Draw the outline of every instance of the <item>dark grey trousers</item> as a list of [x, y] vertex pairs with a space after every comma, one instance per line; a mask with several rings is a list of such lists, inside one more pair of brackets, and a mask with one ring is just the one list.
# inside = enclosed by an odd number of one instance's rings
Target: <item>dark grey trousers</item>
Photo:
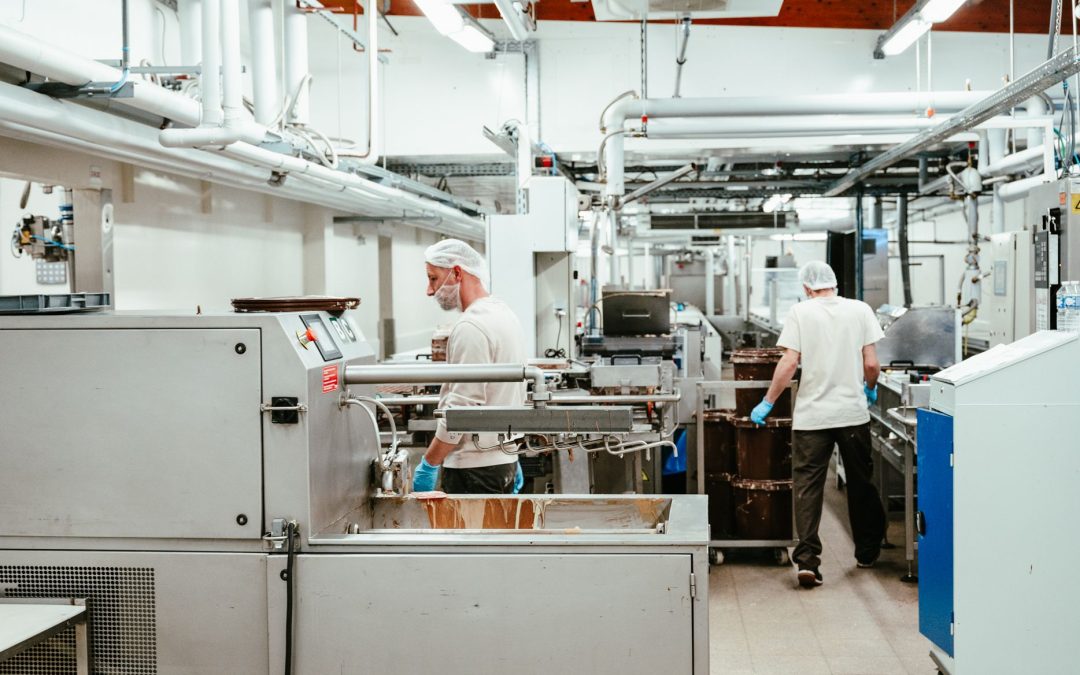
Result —
[[818, 532], [820, 524], [828, 466], [834, 446], [838, 446], [846, 474], [848, 511], [855, 548], [855, 557], [859, 562], [870, 563], [877, 559], [885, 533], [886, 517], [877, 489], [871, 482], [873, 463], [869, 424], [859, 426], [809, 431], [793, 431], [794, 506], [796, 530], [799, 540], [791, 558], [802, 569], [819, 569], [822, 546]]
[[443, 467], [442, 472], [442, 491], [448, 494], [512, 494], [517, 468], [517, 461], [506, 464], [466, 469], [455, 469]]

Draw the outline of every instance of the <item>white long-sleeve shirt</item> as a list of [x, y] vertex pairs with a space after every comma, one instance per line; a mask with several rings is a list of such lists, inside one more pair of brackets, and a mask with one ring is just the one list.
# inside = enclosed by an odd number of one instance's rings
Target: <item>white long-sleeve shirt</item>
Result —
[[[514, 312], [501, 300], [489, 296], [475, 301], [465, 310], [452, 329], [447, 345], [447, 364], [526, 363], [523, 330]], [[492, 466], [515, 462], [517, 458], [498, 449], [480, 450], [498, 445], [499, 439], [496, 433], [472, 434], [452, 433], [446, 430], [445, 420], [439, 419], [435, 437], [444, 442], [460, 446], [444, 460], [443, 466], [456, 469]], [[496, 382], [492, 383], [449, 383], [442, 385], [439, 408], [465, 406], [523, 406], [526, 402], [526, 384], [522, 382]]]

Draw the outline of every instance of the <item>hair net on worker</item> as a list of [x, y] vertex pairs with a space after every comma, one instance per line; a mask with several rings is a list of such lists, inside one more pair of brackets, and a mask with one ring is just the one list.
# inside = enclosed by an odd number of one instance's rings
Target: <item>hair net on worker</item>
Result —
[[451, 268], [457, 266], [466, 272], [478, 278], [485, 289], [488, 289], [488, 275], [486, 263], [482, 255], [465, 242], [457, 239], [445, 239], [427, 248], [425, 252], [425, 259], [427, 263], [439, 268]]
[[833, 270], [827, 263], [820, 261], [812, 261], [807, 263], [800, 269], [799, 278], [803, 285], [811, 290], [820, 290], [833, 288], [837, 288], [837, 279]]

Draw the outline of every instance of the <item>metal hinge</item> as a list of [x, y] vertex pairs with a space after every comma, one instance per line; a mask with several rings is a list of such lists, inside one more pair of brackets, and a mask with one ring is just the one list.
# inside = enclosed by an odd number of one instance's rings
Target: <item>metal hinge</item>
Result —
[[693, 572], [690, 575], [690, 595], [693, 600], [697, 597], [697, 591], [696, 576]]

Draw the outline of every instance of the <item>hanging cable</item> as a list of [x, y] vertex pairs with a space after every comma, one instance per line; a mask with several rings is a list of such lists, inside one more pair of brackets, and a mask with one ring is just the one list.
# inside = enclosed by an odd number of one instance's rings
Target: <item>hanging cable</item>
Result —
[[292, 671], [293, 651], [293, 620], [295, 576], [296, 572], [295, 563], [295, 541], [297, 534], [297, 523], [289, 522], [286, 527], [287, 549], [287, 560], [285, 573], [286, 591], [285, 655], [284, 674], [291, 675]]

